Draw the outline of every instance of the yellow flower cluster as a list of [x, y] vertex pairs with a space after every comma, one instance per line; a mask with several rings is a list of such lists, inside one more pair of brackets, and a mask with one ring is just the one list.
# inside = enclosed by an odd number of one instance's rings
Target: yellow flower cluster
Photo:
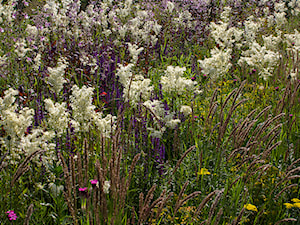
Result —
[[207, 170], [209, 169], [203, 168], [202, 167], [198, 173], [198, 175], [210, 175], [211, 173]]
[[253, 211], [258, 212], [258, 210], [256, 206], [251, 204], [247, 204], [243, 206], [245, 207], [244, 208], [250, 211]]
[[295, 207], [296, 208], [300, 208], [300, 200], [296, 198], [294, 198], [290, 201], [295, 202], [293, 204], [291, 203], [284, 203], [284, 204], [288, 210], [289, 209]]

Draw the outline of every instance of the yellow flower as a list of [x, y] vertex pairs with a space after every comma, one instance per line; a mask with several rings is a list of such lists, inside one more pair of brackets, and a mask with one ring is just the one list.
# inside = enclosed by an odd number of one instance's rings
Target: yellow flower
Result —
[[198, 171], [198, 175], [210, 175], [211, 174], [206, 168], [202, 168], [201, 168], [199, 173]]
[[287, 209], [289, 209], [293, 207], [293, 204], [289, 203], [284, 203], [284, 205], [285, 205]]
[[258, 212], [257, 207], [254, 205], [250, 204], [246, 204], [245, 206], [244, 204], [244, 208], [248, 210]]
[[294, 203], [293, 206], [294, 207], [300, 208], [300, 202], [296, 202], [298, 203]]
[[292, 198], [294, 199], [290, 200], [296, 203], [300, 203], [300, 200], [296, 198]]

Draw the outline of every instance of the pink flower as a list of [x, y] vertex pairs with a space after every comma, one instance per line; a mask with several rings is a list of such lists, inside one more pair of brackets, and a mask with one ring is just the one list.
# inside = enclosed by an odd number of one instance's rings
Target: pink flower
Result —
[[98, 185], [98, 180], [94, 179], [95, 180], [90, 180], [91, 183], [93, 188], [96, 188]]
[[79, 191], [82, 192], [86, 192], [87, 191], [87, 187], [83, 187], [85, 188], [79, 188]]
[[10, 210], [5, 213], [9, 215], [7, 215], [10, 221], [18, 219], [17, 218], [17, 216], [13, 210]]
[[90, 181], [92, 185], [96, 185], [98, 182], [98, 180], [94, 179], [95, 180], [90, 180]]
[[289, 114], [290, 117], [293, 117], [293, 114]]

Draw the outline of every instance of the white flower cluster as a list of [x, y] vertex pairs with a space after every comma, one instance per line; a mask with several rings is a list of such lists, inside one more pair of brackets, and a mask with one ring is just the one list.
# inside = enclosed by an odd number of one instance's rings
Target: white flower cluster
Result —
[[175, 28], [176, 32], [179, 28], [179, 27], [188, 28], [192, 28], [193, 24], [192, 22], [193, 20], [192, 15], [189, 11], [185, 10], [186, 11], [180, 12], [178, 17], [173, 18], [172, 22], [173, 22], [176, 29]]
[[284, 36], [288, 45], [289, 49], [290, 49], [295, 53], [300, 52], [300, 35], [299, 31], [295, 29], [294, 32], [296, 33], [292, 34], [285, 34]]
[[75, 128], [75, 131], [78, 132], [78, 131], [87, 132], [92, 125], [95, 124], [102, 135], [109, 138], [111, 133], [115, 128], [114, 122], [115, 124], [116, 117], [109, 114], [104, 118], [102, 113], [98, 112], [97, 114], [95, 111], [95, 107], [92, 103], [92, 97], [94, 89], [95, 88], [83, 86], [81, 89], [75, 84], [72, 88], [72, 94], [70, 98], [72, 110], [72, 114], [73, 120], [70, 121]]
[[88, 131], [91, 124], [92, 117], [95, 111], [94, 112], [95, 107], [92, 103], [92, 99], [94, 88], [90, 87], [83, 86], [81, 89], [76, 85], [75, 84], [72, 88], [72, 94], [70, 97], [72, 112], [72, 116], [75, 121], [73, 125], [75, 126], [75, 130], [78, 131], [82, 131], [86, 132]]
[[270, 35], [268, 36], [261, 36], [263, 37], [264, 45], [268, 50], [277, 51], [278, 51], [279, 45], [282, 40], [281, 36], [279, 35], [275, 37], [276, 36]]
[[250, 47], [250, 49], [243, 52], [242, 53], [243, 56], [239, 59], [238, 64], [242, 65], [244, 63], [248, 64], [252, 69], [257, 68], [259, 71], [259, 75], [265, 79], [266, 80], [270, 76], [272, 76], [272, 73], [274, 68], [277, 64], [280, 58], [279, 53], [267, 49], [266, 46], [260, 46], [255, 40]]
[[[46, 150], [45, 156], [43, 160], [49, 161], [53, 159], [53, 153], [52, 151], [56, 145], [49, 143], [54, 136], [54, 132], [43, 131], [42, 129], [32, 129], [30, 134], [26, 134], [27, 128], [31, 126], [33, 118], [34, 110], [27, 107], [17, 111], [17, 106], [15, 103], [16, 98], [15, 97], [19, 92], [11, 88], [4, 92], [5, 95], [4, 98], [0, 98], [0, 117], [1, 115], [0, 125], [2, 125], [6, 133], [6, 137], [0, 137], [1, 142], [7, 149], [11, 149], [11, 153], [8, 157], [10, 163], [14, 164], [18, 163], [21, 154], [27, 155], [37, 150], [41, 149]], [[11, 137], [8, 139], [7, 137]]]
[[[130, 34], [135, 42], [137, 43], [141, 42], [146, 44], [150, 44], [153, 46], [155, 45], [158, 39], [157, 40], [157, 35], [158, 35], [160, 31], [162, 26], [157, 23], [157, 21], [155, 21], [149, 20], [149, 16], [150, 12], [144, 10], [140, 10], [138, 11], [137, 12], [137, 16], [129, 20], [127, 24], [126, 25], [128, 31], [130, 31]], [[151, 33], [153, 32], [154, 34]]]
[[17, 112], [17, 106], [18, 105], [14, 104], [16, 98], [14, 96], [18, 95], [18, 91], [11, 88], [4, 92], [4, 99], [0, 98], [0, 106], [1, 124], [4, 128], [7, 133], [7, 134], [11, 136], [11, 138], [16, 137], [20, 138], [24, 136], [24, 133], [28, 127], [32, 124], [33, 114], [34, 114], [34, 110], [27, 107], [24, 108]]
[[15, 46], [15, 51], [19, 58], [23, 58], [25, 56], [28, 51], [32, 51], [32, 49], [28, 48], [27, 47], [27, 43], [26, 45], [25, 39], [21, 39], [15, 43], [14, 48]]
[[91, 67], [91, 72], [93, 75], [98, 68], [97, 62], [96, 58], [95, 58], [92, 56], [83, 51], [82, 50], [80, 60], [83, 65], [85, 66], [87, 65]]
[[46, 150], [46, 154], [44, 154], [43, 160], [44, 162], [52, 164], [53, 160], [57, 159], [56, 158], [54, 150], [55, 148], [55, 144], [50, 142], [55, 136], [55, 133], [52, 131], [43, 131], [42, 129], [36, 128], [38, 129], [32, 129], [31, 133], [25, 136], [21, 139], [19, 148], [21, 149], [28, 154], [30, 154], [35, 151], [42, 149], [42, 150]]
[[230, 63], [231, 55], [231, 49], [223, 50], [216, 48], [215, 48], [211, 50], [211, 57], [203, 60], [198, 60], [199, 63], [203, 73], [209, 75], [210, 79], [214, 80], [226, 74], [231, 67], [233, 65]]
[[111, 116], [113, 115], [109, 114], [104, 118], [102, 113], [94, 113], [93, 115], [93, 119], [96, 126], [103, 136], [103, 137], [107, 137], [107, 138], [111, 137], [111, 133], [116, 129], [115, 120], [116, 122], [116, 116]]
[[188, 116], [188, 115], [192, 114], [192, 108], [190, 106], [182, 105], [180, 109], [180, 112], [184, 114], [184, 116]]
[[49, 127], [53, 129], [56, 133], [59, 138], [63, 133], [64, 133], [68, 126], [69, 118], [70, 115], [69, 114], [67, 111], [65, 102], [61, 103], [56, 102], [55, 105], [51, 99], [46, 99], [44, 100], [45, 104], [45, 108], [48, 112], [49, 117], [47, 122]]
[[288, 5], [291, 9], [292, 10], [292, 14], [296, 16], [299, 15], [300, 11], [300, 1], [298, 0], [292, 0], [290, 1], [289, 1]]
[[179, 119], [173, 119], [174, 117], [174, 113], [165, 110], [162, 102], [158, 100], [149, 100], [143, 103], [143, 105], [155, 115], [153, 117], [154, 121], [154, 125], [156, 125], [157, 126], [159, 130], [150, 127], [146, 128], [151, 132], [151, 136], [158, 138], [161, 138], [166, 129], [166, 127], [173, 129], [181, 122]]
[[128, 49], [132, 58], [132, 63], [135, 64], [136, 64], [137, 60], [138, 60], [138, 56], [144, 49], [143, 47], [139, 48], [138, 47], [136, 44], [127, 43], [128, 45]]
[[217, 24], [213, 22], [210, 23], [210, 30], [211, 30], [210, 34], [214, 39], [217, 44], [219, 44], [220, 47], [225, 48], [232, 48], [234, 43], [239, 42], [241, 39], [243, 35], [243, 31], [235, 27], [232, 27], [228, 28], [229, 24], [229, 17], [231, 9], [230, 7], [226, 7], [221, 15], [222, 21], [219, 21], [218, 24]]
[[0, 21], [2, 24], [2, 22], [5, 18], [8, 22], [12, 22], [15, 19], [13, 15], [15, 15], [14, 5], [17, 3], [17, 0], [10, 0], [5, 4], [1, 3], [0, 6]]
[[250, 44], [254, 41], [255, 41], [256, 36], [258, 31], [261, 26], [261, 23], [259, 22], [255, 22], [253, 16], [249, 16], [244, 22], [245, 27], [244, 30], [244, 36], [246, 40], [245, 44], [249, 45]]
[[125, 101], [129, 101], [134, 104], [136, 104], [142, 101], [144, 101], [148, 100], [151, 96], [151, 92], [153, 91], [153, 87], [151, 84], [151, 80], [149, 79], [147, 79], [140, 75], [136, 76], [135, 75], [134, 79], [125, 86], [123, 92], [124, 98], [125, 96]]
[[117, 74], [116, 74], [119, 78], [120, 83], [124, 86], [123, 95], [125, 101], [130, 101], [133, 105], [137, 105], [139, 102], [148, 100], [150, 97], [153, 90], [153, 86], [151, 84], [151, 80], [145, 78], [141, 75], [134, 76], [131, 70], [134, 65], [133, 64], [129, 64], [126, 66], [119, 65], [119, 69], [117, 70]]
[[181, 68], [178, 66], [174, 67], [172, 66], [168, 66], [166, 71], [165, 73], [166, 75], [161, 77], [161, 81], [162, 89], [165, 93], [172, 94], [170, 93], [175, 93], [180, 95], [187, 91], [194, 91], [195, 87], [196, 84], [197, 86], [197, 82], [185, 78], [181, 76], [183, 76], [186, 69], [185, 67]]
[[103, 186], [102, 189], [103, 187], [103, 191], [105, 194], [109, 194], [109, 190], [111, 185], [111, 182], [109, 181], [105, 181]]
[[59, 93], [63, 87], [63, 84], [67, 82], [66, 81], [64, 78], [65, 70], [67, 68], [68, 64], [64, 58], [60, 58], [58, 62], [56, 67], [54, 68], [52, 68], [48, 67], [49, 77], [46, 78], [46, 80], [50, 86], [50, 90], [51, 90], [57, 94], [59, 94]]
[[29, 24], [27, 24], [26, 30], [27, 34], [34, 37], [35, 38], [38, 34], [38, 30], [36, 26], [33, 26]]

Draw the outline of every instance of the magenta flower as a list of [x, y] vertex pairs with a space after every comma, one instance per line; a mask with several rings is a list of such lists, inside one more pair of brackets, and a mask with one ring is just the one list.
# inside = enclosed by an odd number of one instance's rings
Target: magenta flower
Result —
[[91, 183], [93, 188], [96, 188], [98, 183], [98, 180], [94, 179], [95, 180], [90, 180]]
[[275, 90], [279, 90], [279, 89], [278, 85], [276, 88], [275, 86]]
[[293, 117], [293, 114], [289, 114], [290, 117]]
[[96, 185], [98, 182], [98, 180], [94, 179], [95, 180], [90, 180], [90, 181], [92, 185]]
[[87, 187], [83, 187], [85, 188], [79, 188], [79, 191], [82, 192], [86, 192], [87, 191]]
[[17, 216], [13, 210], [10, 210], [5, 213], [9, 215], [7, 215], [10, 221], [18, 219], [17, 218]]

